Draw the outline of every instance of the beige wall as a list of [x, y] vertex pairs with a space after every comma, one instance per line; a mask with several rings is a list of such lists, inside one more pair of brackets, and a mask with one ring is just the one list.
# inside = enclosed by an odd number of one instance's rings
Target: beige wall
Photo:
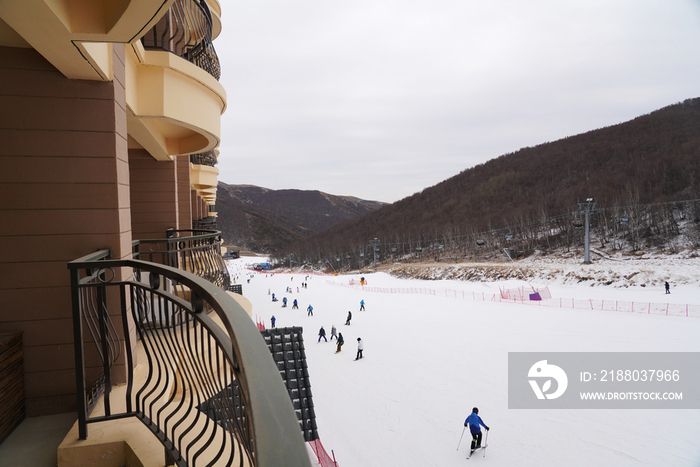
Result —
[[0, 240], [2, 247], [0, 258], [0, 330], [20, 330], [24, 332], [26, 401], [28, 416], [75, 410], [75, 392], [70, 284], [67, 262], [107, 246], [113, 248], [115, 258], [129, 257], [131, 250], [131, 227], [124, 82], [124, 46], [115, 46], [115, 82], [68, 80], [33, 49], [0, 47], [0, 167]]
[[175, 161], [156, 161], [147, 151], [140, 149], [129, 149], [129, 170], [131, 182], [131, 198], [132, 234], [134, 239], [157, 239], [166, 238], [166, 230], [170, 228], [179, 229], [178, 189], [177, 182], [177, 165]]

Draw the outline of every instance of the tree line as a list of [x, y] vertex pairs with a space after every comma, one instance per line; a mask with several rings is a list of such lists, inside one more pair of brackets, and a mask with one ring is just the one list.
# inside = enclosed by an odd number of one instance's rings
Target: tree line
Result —
[[[530, 255], [536, 252], [568, 251], [583, 248], [585, 224], [584, 211], [578, 210], [556, 216], [542, 216], [536, 219], [523, 215], [507, 226], [483, 231], [448, 228], [417, 235], [398, 233], [389, 237], [368, 238], [352, 245], [337, 243], [303, 245], [272, 255], [273, 261], [285, 266], [306, 265], [338, 272], [358, 269], [385, 262], [438, 261], [483, 261], [500, 257], [504, 259]], [[641, 205], [633, 198], [631, 203], [607, 207], [597, 207], [590, 215], [591, 246], [609, 253], [654, 248], [675, 253], [684, 247], [700, 248], [700, 199]]]

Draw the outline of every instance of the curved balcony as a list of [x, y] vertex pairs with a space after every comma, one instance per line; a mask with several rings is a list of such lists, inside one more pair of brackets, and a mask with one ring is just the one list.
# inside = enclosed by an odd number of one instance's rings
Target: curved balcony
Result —
[[206, 0], [212, 17], [212, 39], [216, 39], [219, 35], [222, 29], [221, 16], [221, 8], [220, 4], [218, 0]]
[[58, 69], [62, 74], [71, 79], [112, 80], [112, 43], [130, 43], [154, 25], [170, 6], [170, 1], [156, 0], [141, 0], [137, 2], [126, 0], [106, 0], [97, 2], [88, 0], [69, 1], [55, 0], [35, 0], [29, 1], [4, 2], [0, 12], [0, 17], [6, 23], [20, 36]]
[[191, 154], [190, 157], [190, 162], [194, 165], [203, 165], [211, 167], [215, 167], [217, 163], [217, 157], [215, 151], [208, 151], [210, 152]]
[[[92, 424], [126, 418], [137, 418], [162, 444], [170, 463], [181, 467], [198, 465], [311, 466], [294, 410], [270, 353], [255, 325], [239, 304], [224, 291], [198, 276], [166, 265], [137, 260], [111, 260], [107, 249], [69, 263], [72, 284], [79, 436], [84, 441]], [[85, 360], [96, 355], [104, 374], [98, 380], [103, 391], [104, 411], [102, 415], [93, 415], [85, 395], [87, 391]], [[119, 348], [125, 354], [127, 370], [126, 383], [122, 392], [110, 390], [112, 368]], [[138, 363], [146, 368], [140, 378], [135, 374], [133, 348], [138, 348], [144, 357]], [[191, 290], [190, 301], [172, 292], [179, 284]], [[90, 352], [83, 334], [83, 326], [89, 328], [96, 350]], [[207, 306], [213, 310], [210, 316], [203, 311]], [[130, 328], [132, 322], [135, 327], [135, 336]], [[137, 336], [140, 342], [131, 342]]]
[[221, 115], [226, 107], [226, 94], [222, 85], [202, 69], [169, 51], [147, 50], [138, 42], [127, 49], [126, 76], [127, 127], [129, 136], [158, 160], [170, 160], [172, 155], [203, 153], [213, 149], [220, 143], [221, 127]]
[[[229, 274], [221, 253], [221, 232], [213, 230], [182, 230], [168, 229], [166, 233], [166, 239], [151, 239], [134, 241], [132, 247], [132, 255], [134, 259], [147, 261], [166, 265], [187, 271], [212, 283], [225, 291], [230, 285]], [[184, 296], [189, 295], [176, 285], [177, 295]]]
[[212, 42], [213, 21], [211, 12], [205, 0], [175, 0], [167, 14], [147, 33], [141, 38], [144, 48], [164, 50], [183, 58], [200, 67], [219, 80], [221, 75], [220, 63]]
[[216, 229], [216, 216], [212, 215], [193, 221], [193, 226], [195, 229], [214, 230]]

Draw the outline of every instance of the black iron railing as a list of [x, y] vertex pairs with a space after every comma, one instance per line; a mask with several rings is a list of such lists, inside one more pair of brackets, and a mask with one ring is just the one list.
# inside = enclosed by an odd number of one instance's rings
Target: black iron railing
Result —
[[211, 167], [215, 167], [217, 163], [217, 158], [213, 150], [205, 153], [190, 154], [190, 161], [192, 164], [209, 166]]
[[[133, 259], [158, 263], [185, 270], [205, 279], [224, 290], [230, 285], [230, 277], [226, 265], [221, 253], [221, 231], [195, 229], [191, 230], [182, 230], [168, 229], [166, 233], [166, 239], [150, 239], [133, 241]], [[184, 297], [186, 291], [180, 285], [175, 285], [178, 292], [182, 291]]]
[[205, 0], [175, 0], [169, 11], [141, 40], [145, 49], [159, 49], [173, 53], [195, 64], [219, 80], [221, 76], [221, 70], [220, 63], [212, 42], [212, 16]]
[[214, 216], [208, 216], [194, 221], [192, 222], [194, 230], [216, 230], [216, 224], [217, 218]]
[[[181, 467], [199, 465], [310, 466], [309, 460], [290, 399], [268, 350], [255, 325], [239, 304], [220, 288], [196, 275], [165, 265], [136, 260], [111, 260], [109, 249], [69, 262], [72, 290], [79, 434], [80, 439], [87, 439], [89, 424], [133, 416], [142, 421], [160, 441], [173, 464]], [[96, 353], [101, 366], [104, 407], [104, 414], [94, 415], [86, 397], [89, 376], [95, 374], [95, 369], [86, 369], [85, 362], [93, 360]], [[139, 362], [147, 372], [137, 379], [134, 372], [135, 348], [142, 352]], [[110, 391], [111, 383], [122, 378], [126, 383], [124, 391]], [[191, 291], [187, 300], [175, 292], [175, 283]], [[217, 406], [208, 415], [200, 410], [207, 400]], [[237, 388], [236, 397], [222, 397], [234, 381]], [[88, 327], [97, 350], [90, 353], [92, 346], [82, 330]], [[205, 305], [214, 311], [210, 316], [204, 313]], [[115, 364], [120, 351], [125, 357]]]

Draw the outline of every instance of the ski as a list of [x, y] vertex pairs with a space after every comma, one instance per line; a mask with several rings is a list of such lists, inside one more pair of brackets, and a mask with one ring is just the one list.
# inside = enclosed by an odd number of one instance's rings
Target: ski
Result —
[[467, 457], [467, 460], [469, 460], [475, 452], [479, 450], [480, 449], [485, 449], [488, 445], [486, 444], [484, 445], [479, 447], [475, 449], [471, 450], [470, 451]]

